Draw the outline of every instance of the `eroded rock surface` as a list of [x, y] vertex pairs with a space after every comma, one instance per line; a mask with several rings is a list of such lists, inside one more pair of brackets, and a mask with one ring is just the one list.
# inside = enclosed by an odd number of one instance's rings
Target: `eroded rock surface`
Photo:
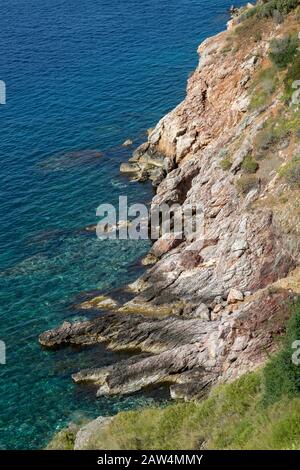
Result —
[[[75, 382], [92, 382], [98, 385], [98, 394], [130, 393], [156, 383], [171, 382], [171, 396], [180, 398], [200, 396], [216, 381], [231, 380], [246, 371], [256, 368], [266, 360], [268, 354], [276, 349], [278, 335], [282, 334], [288, 314], [288, 305], [299, 291], [300, 275], [298, 270], [300, 249], [299, 238], [300, 214], [298, 209], [299, 189], [288, 188], [275, 171], [300, 149], [288, 135], [273, 148], [268, 161], [260, 160], [252, 175], [247, 175], [244, 162], [257, 146], [258, 138], [266, 123], [278, 113], [282, 106], [280, 89], [275, 91], [267, 106], [251, 107], [251, 87], [260, 69], [269, 66], [266, 57], [270, 41], [275, 36], [280, 37], [287, 32], [287, 21], [275, 27], [271, 20], [266, 22], [258, 42], [234, 36], [236, 22], [230, 23], [230, 29], [204, 41], [199, 48], [200, 63], [188, 82], [186, 99], [159, 122], [149, 135], [148, 141], [135, 151], [129, 163], [122, 166], [122, 171], [132, 173], [136, 179], [151, 178], [157, 188], [152, 204], [153, 209], [163, 204], [178, 204], [182, 207], [201, 203], [204, 221], [200, 231], [188, 236], [163, 236], [155, 242], [145, 264], [153, 265], [130, 288], [136, 297], [122, 306], [112, 303], [115, 312], [103, 314], [94, 320], [71, 324], [66, 321], [61, 327], [40, 335], [40, 343], [46, 347], [71, 344], [88, 345], [104, 342], [110, 349], [135, 352], [134, 356], [115, 365], [83, 371], [73, 376]], [[288, 203], [283, 202], [282, 194], [288, 194]], [[227, 55], [228, 44], [232, 51]]]

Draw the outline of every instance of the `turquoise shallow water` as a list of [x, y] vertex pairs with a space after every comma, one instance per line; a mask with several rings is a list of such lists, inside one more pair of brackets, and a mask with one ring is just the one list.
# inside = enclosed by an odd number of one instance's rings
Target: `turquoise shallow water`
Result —
[[156, 397], [141, 395], [119, 398], [95, 398], [94, 390], [73, 385], [70, 379], [71, 373], [83, 367], [106, 365], [117, 359], [101, 346], [82, 350], [67, 349], [51, 352], [43, 351], [36, 342], [39, 333], [60, 323], [65, 319], [75, 319], [79, 314], [73, 306], [91, 290], [109, 292], [136, 278], [141, 269], [138, 260], [148, 249], [148, 242], [122, 241], [99, 242], [93, 235], [87, 235], [81, 228], [97, 222], [95, 208], [102, 202], [116, 203], [119, 195], [127, 195], [130, 202], [150, 201], [152, 191], [148, 184], [133, 185], [119, 175], [119, 164], [128, 158], [130, 152], [119, 145], [130, 136], [137, 144], [145, 138], [145, 130], [152, 126], [184, 97], [187, 76], [197, 63], [196, 49], [201, 40], [223, 29], [228, 17], [226, 10], [232, 1], [188, 0], [43, 0], [11, 0], [7, 2], [1, 1], [0, 78], [7, 84], [7, 104], [0, 107], [1, 200], [0, 205], [0, 340], [5, 341], [7, 349], [7, 365], [0, 365], [0, 448], [42, 448], [55, 430], [84, 415], [92, 417], [138, 406], [149, 402]]

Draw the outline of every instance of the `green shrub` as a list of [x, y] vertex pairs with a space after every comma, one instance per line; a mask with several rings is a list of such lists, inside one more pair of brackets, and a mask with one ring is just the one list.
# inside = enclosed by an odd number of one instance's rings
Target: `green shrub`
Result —
[[249, 110], [252, 111], [263, 107], [268, 103], [270, 96], [265, 91], [261, 90], [257, 90], [253, 93], [249, 106]]
[[291, 63], [295, 56], [297, 52], [298, 44], [298, 38], [294, 36], [286, 36], [280, 39], [273, 39], [270, 44], [269, 56], [274, 65], [279, 69], [284, 69]]
[[283, 15], [286, 15], [296, 8], [299, 4], [299, 0], [269, 0], [256, 5], [254, 8], [247, 9], [241, 16], [241, 20], [243, 20], [255, 16], [259, 18], [269, 18], [273, 16], [275, 11], [276, 11]]
[[262, 39], [262, 35], [260, 31], [255, 31], [253, 34], [254, 41], [256, 42], [260, 42]]
[[292, 356], [295, 351], [292, 347], [293, 342], [300, 339], [300, 301], [298, 300], [293, 307], [292, 315], [287, 325], [287, 329], [282, 350], [270, 360], [264, 369], [264, 377], [265, 387], [263, 399], [263, 404], [268, 405], [277, 401], [283, 396], [290, 397], [300, 396], [300, 366], [293, 363]]
[[293, 186], [298, 187], [300, 187], [300, 157], [295, 157], [292, 161], [283, 166], [279, 171], [279, 175], [284, 178], [287, 182]]
[[295, 112], [292, 110], [291, 112], [281, 116], [277, 121], [274, 127], [274, 134], [276, 137], [278, 141], [279, 141], [285, 138], [289, 135], [299, 131], [300, 127], [300, 113], [299, 111]]
[[256, 136], [254, 140], [254, 146], [259, 157], [263, 156], [265, 152], [266, 152], [275, 144], [277, 140], [272, 128], [267, 127], [267, 128], [262, 129]]
[[258, 182], [258, 181], [255, 175], [249, 175], [243, 175], [238, 179], [236, 183], [236, 187], [239, 193], [243, 195], [245, 195], [252, 189], [257, 186]]
[[289, 139], [292, 134], [295, 134], [300, 127], [300, 112], [294, 112], [287, 111], [283, 108], [281, 108], [276, 117], [268, 119], [263, 128], [260, 132], [258, 132], [254, 139], [254, 144], [255, 154], [258, 159], [263, 158], [267, 152], [275, 146]]
[[300, 53], [298, 52], [293, 61], [288, 68], [284, 81], [285, 93], [284, 98], [287, 103], [290, 100], [292, 95], [295, 90], [292, 86], [294, 82], [300, 79]]
[[261, 71], [251, 86], [250, 91], [252, 94], [250, 105], [250, 109], [254, 110], [258, 108], [267, 104], [275, 91], [277, 87], [278, 83], [277, 71], [275, 67], [271, 67]]
[[225, 156], [220, 162], [221, 169], [222, 168], [224, 171], [228, 171], [231, 167], [232, 165], [232, 161], [230, 157], [229, 156]]
[[243, 161], [242, 166], [243, 171], [247, 173], [254, 173], [256, 172], [258, 168], [258, 164], [251, 154], [248, 154]]
[[69, 427], [58, 432], [48, 444], [46, 449], [49, 450], [73, 450], [76, 436], [76, 434], [79, 428], [77, 428], [74, 426], [69, 426]]
[[282, 14], [277, 10], [274, 10], [272, 13], [272, 15], [273, 19], [276, 24], [280, 24], [284, 22], [284, 18]]
[[275, 10], [284, 15], [288, 14], [289, 13], [299, 5], [299, 0], [269, 0], [259, 7], [258, 14], [261, 17], [272, 17]]

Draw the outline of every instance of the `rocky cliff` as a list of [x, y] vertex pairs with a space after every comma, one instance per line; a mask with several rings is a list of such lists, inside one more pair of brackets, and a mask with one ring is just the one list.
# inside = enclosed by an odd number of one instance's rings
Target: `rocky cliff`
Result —
[[[287, 97], [289, 83], [286, 79], [293, 61], [298, 55], [298, 32], [300, 23], [294, 4], [289, 11], [280, 11], [279, 5], [268, 15], [261, 14], [259, 6], [245, 8], [230, 22], [226, 31], [204, 41], [199, 48], [199, 65], [188, 81], [186, 99], [159, 122], [149, 134], [148, 141], [136, 150], [130, 162], [122, 167], [122, 171], [130, 172], [138, 179], [151, 178], [157, 188], [151, 206], [178, 203], [182, 206], [201, 201], [204, 213], [204, 235], [185, 238], [179, 241], [172, 236], [159, 238], [144, 263], [154, 263], [130, 288], [135, 297], [123, 306], [102, 297], [83, 304], [81, 308], [98, 308], [102, 313], [96, 319], [79, 323], [67, 323], [40, 336], [40, 343], [47, 347], [70, 344], [92, 344], [103, 341], [110, 349], [133, 351], [134, 355], [129, 359], [105, 368], [80, 371], [72, 377], [77, 382], [92, 382], [98, 384], [98, 395], [129, 393], [159, 382], [169, 383], [172, 397], [201, 397], [213, 383], [230, 380], [261, 365], [276, 348], [278, 335], [283, 333], [289, 311], [288, 304], [300, 291], [299, 247], [300, 197], [297, 158], [300, 154], [298, 128], [300, 117], [298, 106], [290, 106]], [[285, 43], [291, 48], [296, 43], [291, 61], [282, 67], [275, 62]]]

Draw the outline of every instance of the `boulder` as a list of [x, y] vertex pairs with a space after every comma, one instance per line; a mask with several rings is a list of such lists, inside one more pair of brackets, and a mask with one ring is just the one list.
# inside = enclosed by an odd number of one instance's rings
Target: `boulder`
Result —
[[134, 163], [122, 163], [120, 166], [120, 172], [123, 173], [138, 173], [140, 170], [140, 168], [138, 164]]
[[192, 313], [192, 317], [195, 318], [199, 318], [203, 320], [209, 321], [210, 319], [210, 313], [209, 309], [206, 304], [202, 303], [201, 303], [196, 310]]
[[227, 302], [230, 304], [231, 304], [235, 303], [239, 301], [243, 301], [244, 297], [243, 293], [237, 289], [233, 288], [231, 289], [230, 290], [227, 298]]
[[80, 428], [76, 435], [74, 446], [74, 450], [86, 450], [91, 448], [91, 442], [99, 432], [103, 430], [103, 428], [109, 424], [113, 418], [111, 417], [103, 417], [101, 416], [99, 417]]
[[179, 236], [178, 234], [174, 234], [170, 233], [171, 234], [166, 234], [164, 235], [155, 242], [152, 247], [151, 252], [156, 258], [160, 258], [162, 256], [166, 253], [175, 248], [180, 244], [181, 244], [183, 240]]

